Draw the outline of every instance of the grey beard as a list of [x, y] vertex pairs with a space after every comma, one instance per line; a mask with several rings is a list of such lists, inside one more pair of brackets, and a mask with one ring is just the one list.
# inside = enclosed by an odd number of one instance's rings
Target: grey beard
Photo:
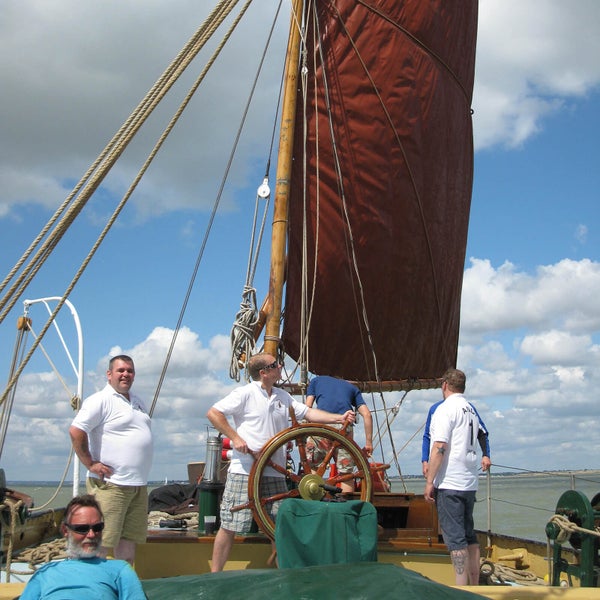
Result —
[[68, 536], [67, 539], [67, 549], [66, 549], [68, 557], [74, 559], [86, 559], [97, 557], [100, 549], [100, 544], [98, 541], [95, 549], [91, 551], [85, 551], [81, 544], [75, 542], [71, 536]]

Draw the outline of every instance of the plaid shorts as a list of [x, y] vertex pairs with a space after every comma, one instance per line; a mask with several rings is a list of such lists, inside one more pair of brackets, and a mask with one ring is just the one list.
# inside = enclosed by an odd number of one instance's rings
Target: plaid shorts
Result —
[[[240, 534], [250, 533], [253, 521], [253, 514], [250, 508], [232, 512], [230, 508], [248, 502], [248, 475], [228, 473], [220, 509], [221, 528]], [[260, 490], [261, 497], [287, 492], [288, 490], [285, 478], [281, 477], [261, 477]], [[271, 518], [275, 520], [280, 501], [265, 504], [265, 509]]]

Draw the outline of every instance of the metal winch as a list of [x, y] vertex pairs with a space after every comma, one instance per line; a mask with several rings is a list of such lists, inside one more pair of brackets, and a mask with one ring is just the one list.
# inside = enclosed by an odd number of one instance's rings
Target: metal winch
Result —
[[[578, 578], [582, 587], [598, 587], [600, 579], [600, 560], [599, 556], [600, 546], [600, 493], [595, 495], [590, 503], [586, 496], [577, 490], [568, 490], [561, 495], [556, 507], [555, 514], [545, 528], [547, 537], [553, 541], [553, 561], [551, 586], [560, 586], [561, 573], [566, 573], [569, 581], [573, 575]], [[578, 555], [575, 563], [569, 563], [563, 555], [563, 548], [568, 542]]]

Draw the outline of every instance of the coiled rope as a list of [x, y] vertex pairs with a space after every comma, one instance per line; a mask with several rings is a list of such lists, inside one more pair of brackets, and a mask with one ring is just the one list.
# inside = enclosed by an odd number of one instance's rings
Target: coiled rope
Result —
[[10, 578], [10, 569], [14, 537], [14, 531], [15, 533], [17, 519], [19, 515], [19, 510], [24, 504], [23, 500], [20, 499], [16, 501], [7, 497], [1, 505], [0, 503], [0, 512], [5, 509], [10, 510], [10, 534], [8, 538], [8, 545], [6, 555], [6, 581], [9, 582]]
[[574, 533], [582, 533], [595, 536], [600, 537], [600, 529], [598, 528], [593, 530], [581, 527], [569, 520], [565, 515], [555, 514], [550, 518], [550, 523], [552, 523], [558, 527], [560, 531], [555, 539], [557, 543], [563, 544], [569, 540], [570, 536]]
[[485, 584], [490, 585], [506, 585], [507, 582], [515, 583], [526, 586], [542, 585], [546, 585], [545, 581], [530, 571], [522, 570], [510, 567], [484, 559], [482, 559], [480, 567], [480, 575], [485, 580]]
[[36, 569], [36, 565], [44, 564], [53, 560], [67, 559], [66, 544], [66, 538], [60, 538], [58, 539], [44, 543], [34, 547], [26, 549], [19, 553], [18, 557], [21, 562], [27, 562], [30, 568], [30, 571], [20, 571], [12, 569], [10, 572], [14, 574], [32, 574]]
[[9, 532], [4, 534], [4, 538], [7, 539], [6, 560], [5, 568], [6, 578], [6, 583], [10, 582], [10, 574], [31, 574], [35, 569], [34, 565], [58, 558], [62, 558], [67, 555], [62, 556], [66, 548], [64, 540], [58, 540], [46, 544], [42, 544], [34, 548], [24, 550], [17, 555], [20, 562], [27, 562], [31, 570], [27, 571], [23, 571], [12, 569], [13, 554], [14, 542], [16, 535], [18, 520], [21, 520], [21, 509], [26, 505], [22, 499], [15, 500], [14, 498], [6, 497], [4, 501], [0, 504], [0, 512], [8, 510], [10, 514], [10, 528]]
[[189, 527], [197, 527], [199, 522], [198, 511], [174, 515], [170, 513], [159, 511], [152, 511], [148, 513], [148, 526], [151, 528], [159, 528], [161, 520], [170, 520], [174, 519], [181, 520], [185, 520]]

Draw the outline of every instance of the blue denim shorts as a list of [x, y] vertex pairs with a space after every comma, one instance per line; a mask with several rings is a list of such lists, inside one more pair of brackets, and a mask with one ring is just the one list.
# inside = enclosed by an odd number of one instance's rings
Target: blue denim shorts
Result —
[[473, 509], [476, 499], [476, 492], [444, 489], [436, 489], [435, 498], [439, 522], [445, 543], [450, 551], [463, 549], [470, 545], [478, 543], [477, 537], [474, 531]]

